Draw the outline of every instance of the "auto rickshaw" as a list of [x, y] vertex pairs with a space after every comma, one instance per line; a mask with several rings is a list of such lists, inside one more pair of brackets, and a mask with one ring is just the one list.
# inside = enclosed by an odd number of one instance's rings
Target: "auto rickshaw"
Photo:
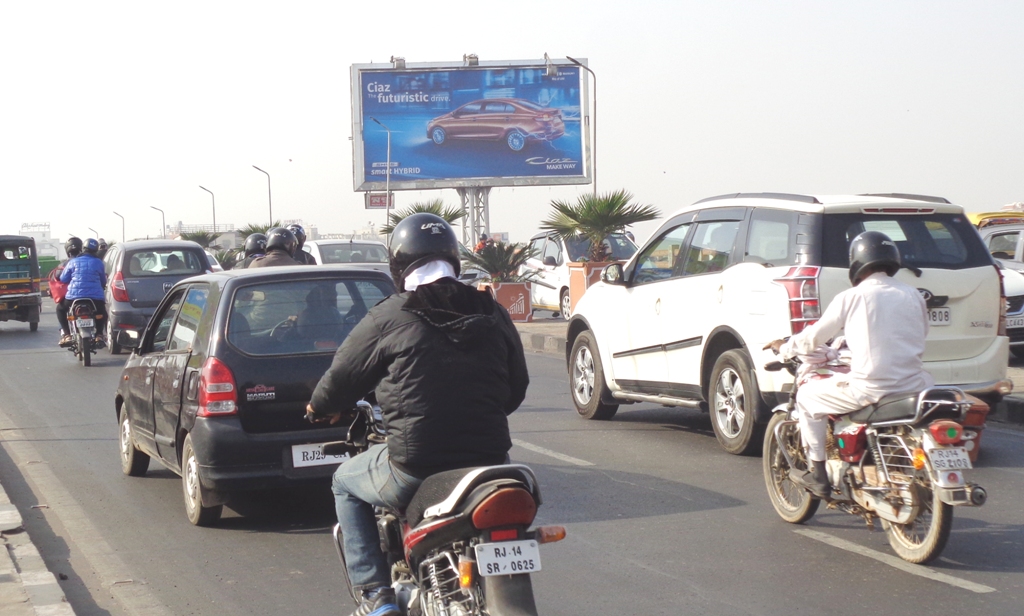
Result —
[[40, 271], [35, 241], [32, 237], [8, 235], [0, 235], [0, 321], [16, 320], [29, 323], [30, 331], [37, 331], [41, 314]]

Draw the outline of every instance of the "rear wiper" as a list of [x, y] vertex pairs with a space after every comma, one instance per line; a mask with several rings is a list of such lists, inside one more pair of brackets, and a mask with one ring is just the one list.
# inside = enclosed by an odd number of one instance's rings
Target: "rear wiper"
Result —
[[902, 267], [911, 270], [919, 279], [922, 275], [922, 270], [912, 265], [902, 265]]

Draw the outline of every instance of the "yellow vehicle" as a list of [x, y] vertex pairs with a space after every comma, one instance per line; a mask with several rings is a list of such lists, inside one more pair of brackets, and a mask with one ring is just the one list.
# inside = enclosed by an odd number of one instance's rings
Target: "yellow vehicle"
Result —
[[1024, 212], [1004, 211], [999, 211], [995, 212], [968, 213], [967, 216], [971, 223], [979, 229], [990, 226], [1004, 224], [1024, 224]]
[[16, 320], [29, 323], [30, 331], [37, 332], [41, 311], [40, 273], [34, 238], [24, 236], [0, 235], [0, 321]]

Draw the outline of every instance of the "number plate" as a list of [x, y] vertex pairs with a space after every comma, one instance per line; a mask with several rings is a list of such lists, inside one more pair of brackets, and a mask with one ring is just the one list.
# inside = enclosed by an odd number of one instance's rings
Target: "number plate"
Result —
[[345, 461], [349, 458], [349, 454], [331, 455], [324, 455], [322, 451], [323, 443], [313, 444], [296, 445], [292, 446], [292, 453], [293, 467], [297, 468], [317, 466], [332, 464], [339, 464]]
[[951, 324], [951, 310], [947, 307], [941, 307], [939, 308], [934, 308], [928, 309], [929, 323], [932, 326], [947, 326]]
[[934, 470], [938, 471], [953, 470], [964, 470], [973, 468], [967, 450], [962, 447], [953, 447], [951, 448], [941, 448], [928, 451], [928, 456]]
[[479, 544], [475, 546], [477, 561], [477, 565], [480, 575], [487, 577], [489, 576], [528, 573], [541, 570], [540, 554], [537, 542], [533, 540], [524, 540], [493, 543]]
[[1024, 327], [1024, 317], [1014, 317], [1012, 318], [1007, 318], [1006, 323], [1006, 328], [1017, 328]]
[[76, 320], [79, 327], [93, 327], [95, 324], [93, 319], [85, 318], [80, 318]]

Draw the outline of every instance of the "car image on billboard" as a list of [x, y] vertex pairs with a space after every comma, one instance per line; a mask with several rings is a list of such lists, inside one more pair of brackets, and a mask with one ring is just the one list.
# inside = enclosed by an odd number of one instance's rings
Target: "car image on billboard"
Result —
[[353, 65], [353, 127], [360, 139], [354, 139], [355, 174], [354, 185], [357, 191], [384, 189], [387, 182], [392, 190], [467, 186], [505, 186], [540, 184], [581, 184], [589, 182], [588, 139], [581, 120], [581, 111], [585, 111], [585, 82], [578, 67], [561, 65], [553, 73], [543, 65], [458, 67], [430, 65], [403, 70], [383, 69], [378, 65]]

